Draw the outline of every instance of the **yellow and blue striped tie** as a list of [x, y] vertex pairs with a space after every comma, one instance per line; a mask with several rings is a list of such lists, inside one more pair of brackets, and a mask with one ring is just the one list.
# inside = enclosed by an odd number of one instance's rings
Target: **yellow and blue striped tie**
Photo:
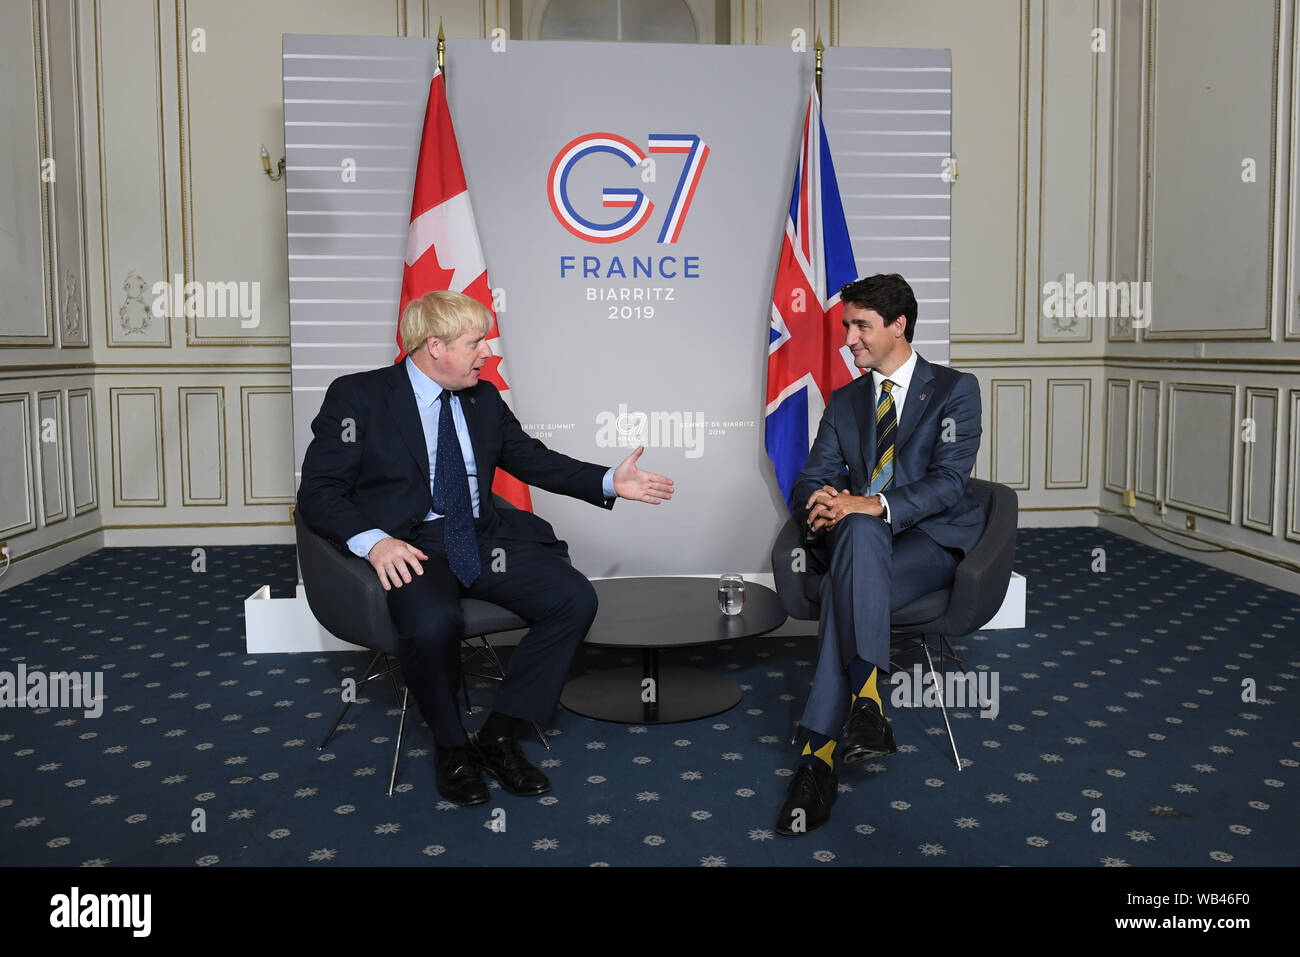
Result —
[[894, 462], [894, 439], [897, 421], [891, 393], [895, 384], [890, 380], [883, 380], [881, 384], [881, 395], [876, 408], [876, 456], [868, 494], [872, 495], [890, 488], [893, 482]]

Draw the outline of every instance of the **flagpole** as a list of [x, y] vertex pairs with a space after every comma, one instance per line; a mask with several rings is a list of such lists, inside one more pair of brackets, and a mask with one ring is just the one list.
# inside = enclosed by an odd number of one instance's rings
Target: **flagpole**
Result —
[[446, 39], [444, 34], [442, 18], [440, 17], [439, 29], [437, 36], [437, 67], [441, 72], [444, 68]]
[[822, 97], [823, 54], [824, 46], [820, 34], [820, 30], [818, 27], [815, 43], [815, 86], [819, 101]]

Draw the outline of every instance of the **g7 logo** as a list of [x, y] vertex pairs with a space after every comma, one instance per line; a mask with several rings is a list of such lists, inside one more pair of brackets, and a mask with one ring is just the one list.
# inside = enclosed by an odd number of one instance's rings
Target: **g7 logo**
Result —
[[[602, 204], [605, 208], [626, 209], [626, 214], [611, 223], [597, 223], [585, 218], [573, 207], [568, 194], [568, 179], [576, 164], [587, 156], [598, 153], [612, 154], [624, 160], [629, 167], [635, 168], [650, 162], [635, 143], [616, 134], [601, 132], [579, 136], [561, 149], [552, 164], [548, 176], [548, 199], [558, 221], [576, 237], [592, 243], [611, 243], [621, 241], [636, 233], [648, 220], [655, 205], [637, 188], [608, 187], [602, 188]], [[685, 162], [657, 242], [663, 244], [677, 243], [710, 149], [696, 134], [649, 134], [648, 153], [684, 154]]]

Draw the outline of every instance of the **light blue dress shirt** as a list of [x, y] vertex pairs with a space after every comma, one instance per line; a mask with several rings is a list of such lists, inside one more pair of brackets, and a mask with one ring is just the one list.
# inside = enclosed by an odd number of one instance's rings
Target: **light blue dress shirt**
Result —
[[[440, 398], [444, 389], [423, 373], [408, 356], [403, 362], [413, 388], [422, 426], [429, 463], [429, 478], [431, 495], [436, 467], [438, 422], [441, 411]], [[455, 430], [461, 447], [468, 479], [473, 513], [476, 519], [480, 514], [480, 497], [477, 473], [477, 464], [459, 395], [453, 394], [450, 400]], [[348, 538], [346, 545], [353, 553], [364, 558], [376, 543], [390, 535], [377, 527]], [[607, 498], [615, 497], [612, 468], [604, 475], [603, 492]], [[430, 509], [423, 521], [430, 521], [443, 517]]]

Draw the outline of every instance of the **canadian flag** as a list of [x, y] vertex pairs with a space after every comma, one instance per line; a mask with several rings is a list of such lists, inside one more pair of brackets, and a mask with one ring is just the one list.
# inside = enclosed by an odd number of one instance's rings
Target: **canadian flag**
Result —
[[[431, 82], [415, 178], [398, 319], [410, 301], [434, 289], [461, 292], [480, 302], [492, 315], [487, 341], [492, 353], [480, 376], [496, 385], [508, 407], [513, 408], [489, 281], [446, 97], [445, 80], [441, 69], [436, 69]], [[532, 511], [529, 486], [499, 468], [491, 489], [520, 509]], [[398, 363], [405, 357], [399, 328], [397, 333]]]

